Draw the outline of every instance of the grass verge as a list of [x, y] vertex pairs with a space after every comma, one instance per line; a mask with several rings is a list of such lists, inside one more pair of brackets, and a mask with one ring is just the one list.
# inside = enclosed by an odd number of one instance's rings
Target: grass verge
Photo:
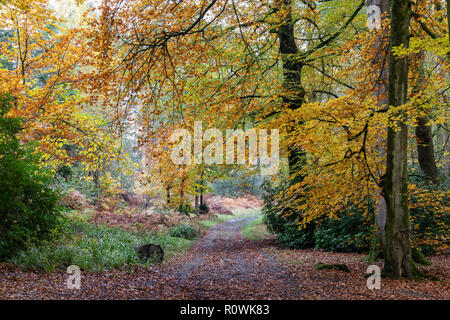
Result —
[[58, 268], [64, 268], [70, 265], [77, 265], [83, 270], [89, 270], [99, 272], [108, 270], [134, 266], [148, 267], [152, 260], [140, 260], [133, 249], [137, 244], [152, 243], [161, 245], [165, 253], [165, 260], [191, 247], [195, 241], [163, 234], [127, 231], [117, 227], [97, 226], [81, 220], [76, 221], [69, 219], [58, 242], [45, 244], [40, 246], [31, 246], [20, 252], [9, 262], [26, 270], [43, 270], [50, 272]]
[[263, 216], [259, 215], [257, 218], [245, 226], [242, 230], [242, 235], [246, 238], [250, 240], [255, 241], [266, 239], [272, 236], [271, 235], [268, 231], [263, 221]]

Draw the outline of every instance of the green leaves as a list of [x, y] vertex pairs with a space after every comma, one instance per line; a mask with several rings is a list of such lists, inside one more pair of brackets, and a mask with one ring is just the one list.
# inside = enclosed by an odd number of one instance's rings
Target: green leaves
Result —
[[59, 209], [57, 205], [59, 198], [58, 193], [50, 188], [49, 178], [38, 165], [38, 157], [34, 154], [34, 150], [28, 145], [20, 145], [16, 136], [20, 130], [20, 119], [5, 117], [13, 100], [9, 95], [1, 95], [0, 100], [0, 230], [0, 260], [13, 255], [19, 250], [26, 247], [32, 243], [39, 243], [52, 238], [52, 232], [59, 222]]

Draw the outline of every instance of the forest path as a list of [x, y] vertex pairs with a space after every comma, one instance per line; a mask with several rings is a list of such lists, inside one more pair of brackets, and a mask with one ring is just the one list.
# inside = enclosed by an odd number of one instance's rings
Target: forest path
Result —
[[281, 299], [297, 299], [301, 297], [296, 277], [290, 273], [288, 269], [272, 257], [263, 252], [260, 247], [264, 242], [254, 242], [243, 238], [241, 232], [243, 227], [258, 217], [257, 215], [236, 217], [210, 228], [205, 236], [186, 255], [185, 259], [169, 267], [174, 280], [171, 286], [176, 286], [183, 296], [190, 299], [260, 299], [264, 298]]

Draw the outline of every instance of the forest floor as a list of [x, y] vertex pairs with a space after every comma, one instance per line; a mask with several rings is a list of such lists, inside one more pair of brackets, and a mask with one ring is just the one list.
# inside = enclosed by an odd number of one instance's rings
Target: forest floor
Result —
[[[292, 250], [279, 248], [273, 238], [256, 241], [243, 238], [241, 229], [259, 216], [253, 214], [236, 217], [211, 227], [206, 234], [187, 252], [171, 258], [160, 265], [152, 265], [148, 268], [135, 268], [97, 273], [82, 271], [81, 289], [67, 289], [66, 282], [68, 274], [62, 270], [49, 273], [34, 271], [22, 271], [15, 267], [0, 264], [0, 299], [248, 299], [445, 299], [450, 300], [450, 272], [449, 255], [432, 257], [433, 265], [420, 269], [438, 276], [439, 282], [430, 280], [418, 282], [404, 280], [398, 281], [381, 279], [381, 290], [371, 290], [367, 288], [365, 274], [367, 267], [360, 254], [333, 253], [316, 250]], [[351, 271], [350, 273], [331, 270], [315, 270], [314, 265], [319, 262], [326, 263], [345, 263]]]

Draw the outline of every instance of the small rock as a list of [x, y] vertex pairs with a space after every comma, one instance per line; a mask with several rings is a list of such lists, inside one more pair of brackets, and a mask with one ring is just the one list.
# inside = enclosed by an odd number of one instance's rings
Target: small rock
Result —
[[162, 263], [164, 256], [164, 252], [161, 246], [159, 245], [153, 244], [149, 243], [151, 244], [145, 244], [134, 247], [134, 249], [140, 259], [153, 259], [158, 262]]

